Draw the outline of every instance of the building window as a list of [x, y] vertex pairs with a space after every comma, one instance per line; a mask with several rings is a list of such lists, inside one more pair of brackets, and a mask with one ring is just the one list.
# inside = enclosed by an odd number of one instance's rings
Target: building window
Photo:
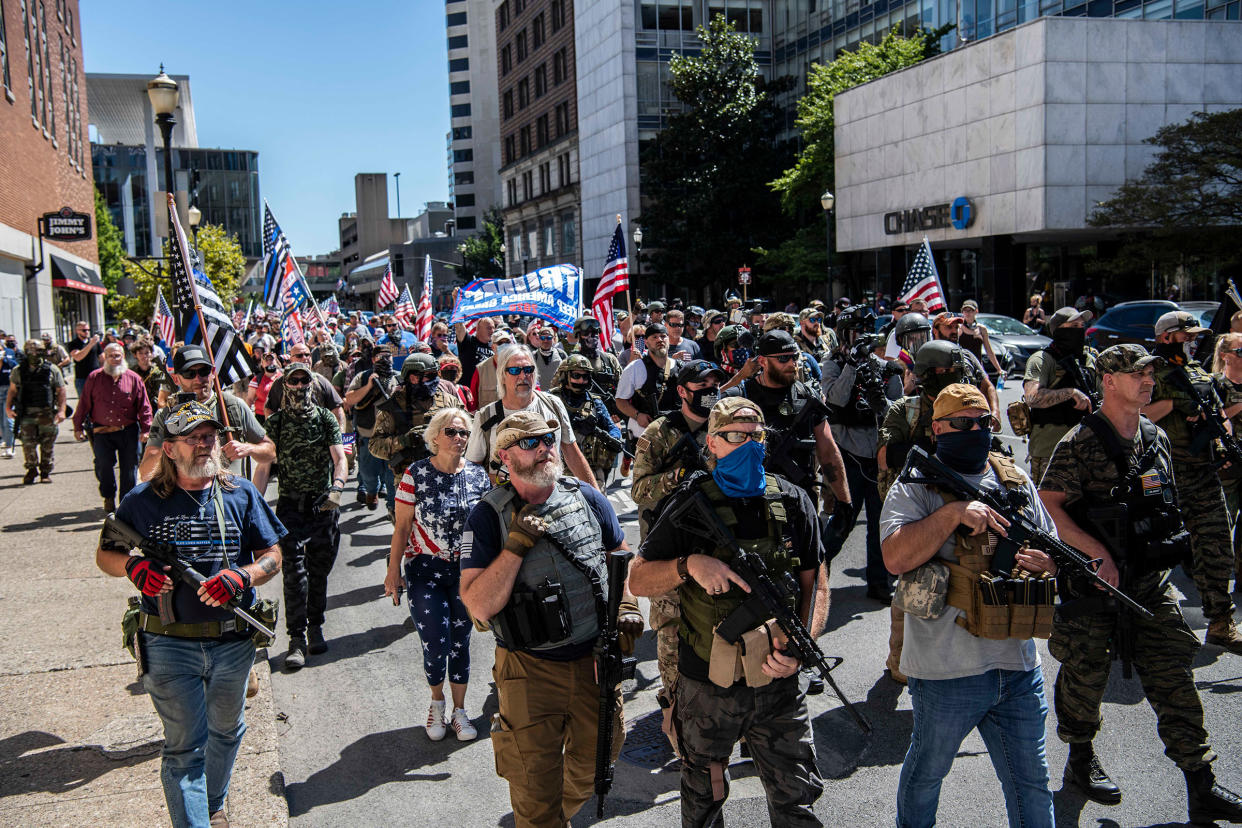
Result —
[[718, 1], [708, 7], [708, 20], [713, 19], [717, 16], [724, 16], [726, 20], [735, 26], [737, 31], [757, 34], [763, 32], [763, 18], [762, 11], [758, 8], [738, 8], [731, 4], [723, 8]]
[[457, 220], [457, 230], [471, 230], [476, 229], [477, 225], [476, 216], [459, 216]]
[[531, 28], [532, 36], [532, 49], [538, 49], [543, 43], [545, 38], [544, 15], [541, 13], [533, 19]]
[[502, 3], [499, 10], [498, 17], [499, 21], [498, 26], [499, 31], [504, 31], [509, 24], [509, 3], [507, 2]]
[[472, 149], [463, 149], [453, 151], [453, 159], [455, 163], [461, 163], [473, 161], [473, 154]]
[[547, 90], [547, 70], [546, 63], [540, 65], [535, 71], [534, 75], [535, 83], [535, 98], [537, 99], [543, 96]]
[[518, 110], [526, 109], [530, 102], [530, 93], [529, 78], [524, 78], [519, 81], [517, 88], [518, 90]]
[[541, 193], [546, 194], [552, 191], [551, 175], [550, 166], [550, 162], [545, 162], [539, 166], [540, 184]]
[[559, 186], [563, 188], [567, 186], [571, 183], [570, 168], [570, 158], [568, 153], [557, 156], [558, 166], [558, 174]]
[[456, 207], [471, 207], [475, 206], [475, 195], [471, 193], [469, 194], [460, 194], [458, 195], [455, 203]]
[[515, 17], [520, 14], [524, 12], [526, 5], [526, 0], [514, 0], [515, 4]]
[[463, 172], [458, 172], [454, 174], [454, 183], [459, 186], [466, 185], [472, 185], [474, 181], [473, 171], [465, 171]]
[[564, 256], [573, 256], [576, 250], [576, 220], [573, 212], [569, 212], [562, 215], [561, 220], [561, 231], [562, 251]]
[[549, 121], [547, 113], [539, 117], [536, 123], [537, 143], [537, 147], [542, 147], [548, 143], [549, 139]]
[[570, 132], [569, 117], [569, 106], [568, 102], [562, 102], [556, 106], [556, 137], [559, 138]]
[[456, 81], [450, 83], [450, 95], [461, 94], [468, 94], [470, 91], [470, 82], [468, 81]]
[[457, 12], [455, 13], [446, 14], [446, 26], [449, 27], [463, 25], [467, 24], [467, 12]]
[[448, 67], [450, 72], [469, 71], [469, 58], [455, 58], [448, 61]]
[[563, 48], [555, 53], [553, 57], [554, 73], [553, 71], [554, 85], [558, 85], [562, 82], [567, 79], [567, 49]]
[[[525, 248], [528, 256], [533, 258], [538, 256], [538, 231], [539, 229], [536, 223], [532, 222], [524, 225], [526, 240]], [[529, 176], [530, 172], [525, 175]]]
[[556, 255], [556, 222], [554, 218], [545, 218], [542, 223], [543, 247], [543, 255], [547, 257], [551, 257]]
[[515, 136], [511, 135], [505, 138], [505, 163], [510, 163], [517, 159], [516, 146], [516, 140]]
[[465, 104], [457, 104], [451, 106], [451, 117], [469, 117], [471, 114], [471, 105], [467, 103]]
[[461, 126], [452, 128], [452, 136], [453, 140], [469, 140], [472, 136], [472, 126]]
[[551, 28], [552, 32], [557, 32], [564, 23], [566, 16], [564, 0], [552, 0], [551, 7]]
[[508, 201], [508, 206], [514, 206], [518, 203], [517, 182], [516, 177], [507, 180], [506, 184]]
[[524, 201], [534, 197], [533, 176], [532, 171], [528, 170], [522, 174], [523, 193]]
[[448, 50], [460, 49], [464, 49], [468, 47], [468, 35], [456, 35], [448, 38], [447, 44]]
[[513, 89], [510, 89], [505, 91], [503, 98], [503, 116], [505, 120], [512, 118], [514, 113]]
[[515, 265], [520, 266], [521, 260], [525, 257], [522, 248], [522, 235], [521, 228], [519, 227], [514, 229], [511, 235], [506, 256], [508, 260], [514, 261]]
[[523, 157], [530, 152], [530, 146], [528, 136], [528, 132], [526, 128], [522, 128], [519, 132], [520, 156], [518, 157]]
[[9, 58], [7, 48], [7, 37], [5, 27], [5, 22], [4, 1], [0, 0], [0, 81], [5, 91], [11, 93], [11, 78], [9, 64]]
[[517, 60], [519, 63], [526, 59], [527, 53], [526, 33], [525, 30], [519, 32], [515, 40]]
[[501, 67], [502, 75], [507, 75], [510, 71], [512, 67], [512, 50], [511, 46], [507, 44], [501, 49]]
[[644, 2], [641, 7], [641, 25], [644, 30], [682, 31], [692, 31], [694, 27], [693, 20], [693, 4], [688, 0], [672, 0], [672, 2]]

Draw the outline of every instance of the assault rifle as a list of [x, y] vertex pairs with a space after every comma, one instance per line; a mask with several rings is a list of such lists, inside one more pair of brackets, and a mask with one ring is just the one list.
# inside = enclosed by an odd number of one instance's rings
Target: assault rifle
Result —
[[[1007, 490], [991, 491], [983, 489], [969, 482], [957, 472], [918, 446], [912, 446], [908, 454], [907, 462], [899, 478], [901, 482], [940, 487], [965, 500], [982, 502], [1010, 522], [1005, 535], [998, 537], [993, 569], [1008, 572], [1015, 553], [1026, 544], [1050, 555], [1058, 567], [1079, 575], [1107, 592], [1123, 605], [1145, 619], [1151, 619], [1154, 615], [1124, 592], [1106, 581], [1097, 574], [1100, 559], [1088, 559], [1080, 552], [1044, 530], [1024, 513], [1028, 498], [1024, 492]], [[919, 478], [912, 475], [914, 469], [920, 473]]]
[[[116, 517], [115, 513], [110, 513], [105, 520], [101, 537], [104, 540], [115, 540], [129, 548], [139, 548], [145, 556], [170, 567], [172, 575], [195, 590], [208, 579], [178, 555], [176, 549], [170, 544], [153, 540], [142, 535], [133, 528]], [[252, 628], [261, 632], [273, 639], [276, 633], [246, 609], [238, 599], [232, 599], [226, 604], [237, 617], [247, 622]]]
[[770, 438], [765, 451], [765, 465], [768, 470], [780, 475], [796, 485], [803, 486], [804, 481], [813, 477], [812, 464], [805, 468], [798, 464], [796, 458], [810, 453], [813, 458], [816, 448], [815, 438], [797, 438], [803, 424], [813, 415], [828, 416], [827, 407], [818, 399], [809, 396], [804, 398], [800, 409], [795, 412], [794, 419], [784, 429], [769, 429], [769, 434], [775, 434], [775, 439]]
[[571, 427], [577, 430], [582, 430], [591, 434], [602, 443], [607, 450], [616, 453], [621, 453], [632, 459], [634, 455], [625, 448], [624, 440], [614, 437], [606, 430], [592, 417], [571, 418]]
[[1225, 426], [1226, 421], [1222, 413], [1223, 404], [1216, 391], [1214, 382], [1206, 393], [1200, 392], [1195, 386], [1183, 366], [1174, 364], [1168, 378], [1173, 385], [1179, 387], [1189, 395], [1199, 411], [1201, 418], [1192, 441], [1191, 451], [1205, 449], [1207, 441], [1218, 440], [1221, 447], [1221, 455], [1217, 462], [1218, 467], [1230, 464], [1242, 467], [1242, 446], [1235, 437], [1229, 433]]
[[826, 656], [790, 604], [795, 602], [800, 591], [791, 574], [774, 575], [760, 556], [746, 551], [739, 545], [731, 530], [726, 526], [701, 490], [690, 496], [668, 517], [674, 525], [694, 535], [708, 539], [713, 545], [731, 550], [733, 555], [727, 565], [742, 578], [750, 588], [749, 597], [715, 630], [729, 643], [734, 643], [746, 632], [773, 618], [787, 640], [785, 653], [797, 659], [827, 683], [864, 733], [871, 733], [871, 725], [845, 696], [830, 672], [842, 663], [843, 658]]
[[618, 551], [608, 554], [608, 598], [594, 652], [596, 677], [599, 688], [599, 701], [594, 788], [597, 798], [597, 818], [604, 817], [604, 801], [612, 786], [614, 775], [612, 755], [615, 734], [613, 730], [617, 688], [624, 680], [635, 677], [636, 658], [624, 656], [621, 651], [618, 615], [631, 553]]
[[1057, 364], [1070, 377], [1076, 388], [1084, 393], [1090, 401], [1092, 411], [1097, 410], [1102, 402], [1102, 395], [1090, 380], [1081, 361], [1073, 355], [1067, 355], [1059, 360]]

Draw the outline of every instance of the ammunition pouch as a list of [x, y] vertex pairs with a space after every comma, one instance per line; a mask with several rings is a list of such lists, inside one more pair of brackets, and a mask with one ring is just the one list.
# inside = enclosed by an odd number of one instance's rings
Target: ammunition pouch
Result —
[[773, 638], [774, 621], [768, 620], [744, 632], [732, 644], [716, 631], [713, 635], [708, 675], [712, 683], [724, 688], [730, 688], [740, 680], [744, 680], [747, 687], [758, 688], [771, 683], [772, 677], [764, 673], [762, 668], [768, 657], [775, 649]]
[[1033, 411], [1024, 400], [1019, 399], [1009, 403], [1006, 410], [1007, 418], [1015, 435], [1019, 437], [1025, 437], [1030, 435], [1034, 420]]
[[122, 625], [123, 645], [136, 660], [138, 659], [138, 634], [140, 627], [141, 601], [137, 596], [130, 596], [125, 610], [122, 617]]
[[1023, 573], [1014, 578], [985, 571], [976, 571], [958, 564], [944, 562], [949, 571], [948, 605], [961, 609], [965, 614], [957, 619], [957, 624], [974, 636], [991, 640], [1045, 638], [1050, 637], [1055, 610], [1056, 580], [1045, 574], [1036, 576]]
[[[279, 602], [266, 598], [257, 599], [249, 611], [252, 615], [270, 629], [275, 630], [279, 616]], [[275, 640], [275, 636], [270, 636], [258, 629], [253, 629], [251, 638], [257, 650], [271, 646]]]
[[897, 581], [892, 600], [892, 607], [914, 617], [925, 620], [934, 620], [942, 616], [947, 605], [950, 581], [949, 569], [945, 563], [933, 560], [915, 569], [902, 574]]
[[572, 622], [565, 590], [562, 585], [545, 578], [544, 582], [533, 589], [520, 585], [515, 588], [507, 604], [492, 620], [492, 626], [509, 650], [527, 650], [569, 638], [572, 632]]

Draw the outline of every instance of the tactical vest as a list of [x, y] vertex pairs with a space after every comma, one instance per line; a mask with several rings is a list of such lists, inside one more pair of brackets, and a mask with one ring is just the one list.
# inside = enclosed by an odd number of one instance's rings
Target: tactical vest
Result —
[[[1071, 426], [1081, 421], [1088, 412], [1075, 407], [1072, 400], [1066, 400], [1055, 405], [1041, 408], [1030, 408], [1031, 423], [1036, 426], [1054, 425]], [[1081, 388], [1071, 373], [1063, 369], [1058, 359], [1051, 389], [1074, 388], [1088, 394], [1095, 393], [1095, 388]], [[1089, 383], [1097, 381], [1095, 369], [1086, 366], [1084, 357], [1083, 372]], [[1055, 359], [1056, 355], [1046, 347], [1043, 351], [1049, 358]]]
[[886, 463], [889, 469], [899, 473], [904, 466], [911, 447], [917, 446], [930, 453], [934, 452], [930, 417], [920, 419], [923, 411], [930, 412], [932, 407], [923, 395], [904, 398], [909, 401], [905, 408], [905, 417], [909, 436], [907, 440], [887, 444]]
[[51, 408], [53, 406], [54, 392], [52, 381], [52, 365], [45, 360], [38, 368], [32, 369], [27, 362], [23, 361], [18, 369], [20, 373], [20, 401], [22, 410], [27, 413], [35, 409]]
[[[1157, 423], [1163, 428], [1174, 446], [1195, 456], [1196, 460], [1201, 459], [1205, 461], [1212, 459], [1214, 435], [1209, 427], [1198, 427], [1184, 419], [1200, 413], [1197, 405], [1187, 392], [1179, 388], [1172, 389], [1168, 398], [1174, 400], [1174, 409]], [[1199, 362], [1191, 360], [1182, 366], [1195, 390], [1202, 396], [1206, 396], [1210, 399], [1215, 390], [1213, 378]], [[1166, 368], [1166, 372], [1175, 371], [1176, 367], [1171, 365]]]
[[674, 360], [671, 356], [666, 362], [665, 368], [661, 369], [648, 354], [643, 354], [642, 361], [646, 374], [643, 385], [634, 394], [631, 403], [638, 412], [646, 414], [653, 419], [659, 416], [662, 409], [667, 407], [668, 399], [666, 393], [674, 385], [670, 381]]
[[594, 429], [588, 426], [592, 423], [596, 423], [598, 414], [595, 404], [597, 397], [589, 392], [583, 395], [581, 402], [575, 405], [570, 401], [568, 392], [563, 389], [551, 392], [562, 400], [573, 423], [577, 441], [591, 469], [610, 469], [615, 459], [616, 453], [608, 450], [598, 436]]
[[[400, 404], [407, 399], [408, 393], [404, 388], [397, 391], [378, 408], [389, 414], [393, 422], [393, 436], [400, 436], [412, 429], [424, 427], [439, 410], [447, 407], [460, 408], [458, 399], [455, 394], [449, 395], [440, 388], [429, 399], [413, 402], [408, 410]], [[415, 445], [401, 448], [390, 456], [387, 462], [396, 475], [401, 475], [408, 465], [430, 455], [423, 440], [417, 440]]]
[[580, 345], [576, 345], [570, 353], [583, 355], [592, 365], [592, 378], [604, 394], [610, 396], [615, 396], [619, 378], [619, 371], [615, 366], [620, 363], [614, 363], [615, 357], [611, 360], [606, 357], [611, 355], [602, 348], [597, 350], [592, 354], [587, 354]]
[[811, 343], [801, 330], [794, 336], [802, 352], [809, 354], [822, 364], [827, 353], [821, 343]]
[[[509, 602], [490, 622], [498, 637], [508, 648], [537, 652], [594, 641], [597, 636], [608, 597], [607, 552], [603, 547], [601, 527], [573, 478], [560, 478], [548, 500], [538, 507], [536, 514], [548, 523], [544, 534], [526, 554], [518, 571]], [[531, 601], [523, 601], [523, 596], [547, 594], [549, 585], [559, 585], [558, 592], [568, 619], [568, 634], [558, 640], [530, 641], [516, 645], [522, 638], [522, 612], [537, 610]], [[506, 534], [520, 503], [516, 493], [509, 484], [490, 490], [480, 501], [493, 510], [500, 522], [502, 534]]]
[[[749, 596], [734, 584], [724, 594], [712, 595], [691, 578], [678, 586], [681, 608], [679, 626], [680, 634], [691, 646], [697, 656], [705, 662], [710, 662], [713, 634], [716, 627]], [[791, 547], [793, 542], [788, 539], [788, 519], [785, 506], [776, 478], [769, 473], [765, 478], [764, 500], [767, 511], [767, 534], [761, 538], [737, 541], [743, 550], [761, 557], [777, 578], [785, 571], [796, 575], [800, 562]], [[699, 476], [698, 485], [711, 503], [723, 523], [734, 533], [739, 522], [731, 500], [723, 493], [710, 475], [704, 474]], [[707, 554], [728, 564], [733, 559], [733, 550], [723, 547], [708, 547], [683, 550], [689, 554]], [[796, 599], [791, 596], [790, 608], [796, 610]]]
[[[954, 532], [954, 551], [957, 563], [934, 557], [933, 562], [946, 566], [949, 572], [947, 604], [962, 610], [965, 614], [956, 618], [956, 623], [973, 636], [995, 640], [1050, 637], [1054, 610], [1055, 581], [1051, 579], [1023, 577], [1009, 579], [1002, 574], [996, 587], [1003, 597], [1001, 603], [989, 602], [981, 578], [992, 578], [998, 573], [991, 573], [992, 555], [988, 545], [989, 533], [966, 535]], [[1003, 487], [1011, 491], [1024, 488], [1026, 479], [1009, 457], [995, 452], [990, 454], [987, 461]], [[1022, 589], [1013, 585], [1031, 581], [1040, 584], [1036, 601], [1028, 603]], [[946, 504], [959, 499], [956, 495], [938, 487], [931, 487], [941, 495]]]

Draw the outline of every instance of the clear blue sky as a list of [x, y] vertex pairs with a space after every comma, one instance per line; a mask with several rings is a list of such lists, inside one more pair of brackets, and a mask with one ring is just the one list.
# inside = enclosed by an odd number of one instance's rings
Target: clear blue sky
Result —
[[392, 172], [401, 172], [401, 205], [404, 216], [417, 215], [424, 202], [447, 199], [446, 143], [449, 115], [444, 3], [430, 0], [358, 0], [345, 4], [320, 0], [191, 3], [149, 0], [83, 0], [80, 11], [86, 72], [157, 73], [161, 61], [170, 73], [190, 75], [199, 145], [258, 151], [261, 190], [297, 255], [327, 253], [338, 246], [337, 221], [340, 213], [354, 210], [353, 176], [358, 172], [388, 172], [390, 213], [397, 214]]

